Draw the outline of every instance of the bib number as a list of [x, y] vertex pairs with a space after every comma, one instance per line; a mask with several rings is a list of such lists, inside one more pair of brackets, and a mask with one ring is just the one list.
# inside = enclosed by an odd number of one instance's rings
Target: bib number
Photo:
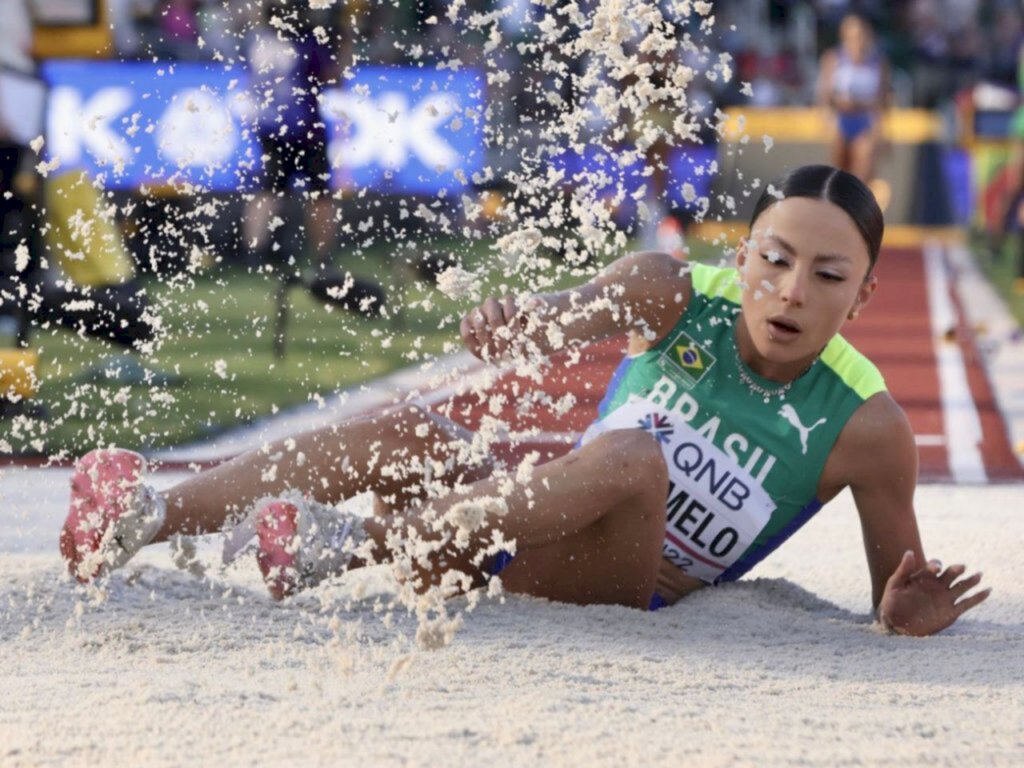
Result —
[[671, 562], [689, 575], [711, 584], [739, 559], [766, 526], [776, 506], [759, 482], [736, 462], [676, 415], [634, 395], [624, 404], [601, 420], [591, 425], [580, 440], [585, 444], [604, 432], [617, 429], [640, 428], [651, 434], [660, 444], [669, 474], [669, 489], [666, 505], [666, 526], [663, 554]]

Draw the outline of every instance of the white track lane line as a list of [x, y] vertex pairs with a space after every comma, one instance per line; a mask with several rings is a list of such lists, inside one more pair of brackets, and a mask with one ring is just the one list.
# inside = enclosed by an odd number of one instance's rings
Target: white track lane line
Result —
[[995, 397], [1018, 461], [1024, 464], [1024, 454], [1016, 447], [1024, 445], [1024, 344], [1019, 343], [1020, 326], [1003, 299], [988, 278], [984, 275], [970, 251], [963, 244], [951, 246], [947, 253], [953, 271], [955, 288], [968, 323], [976, 330], [982, 344], [986, 344], [986, 367]]
[[263, 444], [321, 426], [365, 414], [377, 408], [409, 401], [418, 401], [419, 391], [428, 391], [427, 398], [435, 402], [444, 397], [436, 397], [437, 393], [452, 394], [458, 386], [446, 383], [454, 380], [464, 384], [486, 368], [466, 351], [438, 358], [429, 365], [415, 364], [378, 379], [353, 386], [345, 390], [317, 397], [313, 403], [294, 407], [273, 417], [263, 419], [251, 425], [234, 428], [215, 438], [151, 453], [150, 457], [155, 460], [174, 463], [224, 461]]
[[943, 340], [945, 333], [958, 326], [956, 309], [950, 297], [948, 275], [941, 245], [933, 242], [924, 245], [923, 254], [933, 342], [937, 363], [950, 469], [956, 483], [987, 483], [988, 479], [980, 449], [983, 434], [976, 405], [969, 386], [965, 364], [959, 344]]

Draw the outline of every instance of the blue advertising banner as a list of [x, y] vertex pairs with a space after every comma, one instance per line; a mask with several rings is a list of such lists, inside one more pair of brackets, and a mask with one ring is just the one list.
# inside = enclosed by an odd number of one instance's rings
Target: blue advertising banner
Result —
[[103, 175], [107, 188], [136, 188], [142, 185], [190, 181], [212, 190], [235, 189], [259, 166], [259, 150], [243, 129], [250, 102], [243, 75], [203, 64], [161, 64], [81, 61], [48, 61], [41, 67], [42, 75], [51, 88], [47, 106], [47, 156], [59, 160], [61, 169], [79, 168], [94, 176]]
[[[553, 162], [558, 169], [564, 171], [567, 179], [577, 182], [585, 177], [599, 192], [611, 197], [621, 190], [630, 200], [642, 187], [651, 192], [653, 183], [650, 176], [644, 174], [645, 162], [638, 159], [629, 164], [621, 164], [619, 158], [601, 149], [588, 146], [581, 155], [570, 150], [553, 158]], [[669, 150], [667, 159], [665, 203], [695, 213], [702, 211], [700, 200], [711, 194], [717, 148], [713, 146], [690, 145]], [[684, 185], [689, 185], [691, 197], [684, 195]]]
[[329, 129], [334, 188], [365, 188], [384, 191], [434, 193], [441, 189], [460, 190], [470, 183], [472, 174], [482, 171], [485, 165], [484, 125], [485, 93], [483, 77], [474, 71], [453, 72], [408, 68], [367, 67], [355, 71], [355, 77], [347, 82], [344, 89], [325, 92], [320, 111]]
[[[59, 159], [61, 169], [76, 168], [104, 178], [107, 188], [133, 189], [145, 185], [188, 182], [214, 192], [251, 188], [261, 169], [259, 144], [251, 129], [255, 112], [246, 71], [198, 63], [137, 63], [49, 60], [41, 71], [51, 88], [47, 106], [47, 159]], [[320, 113], [327, 127], [333, 188], [360, 188], [383, 192], [436, 194], [442, 190], [459, 191], [484, 167], [483, 113], [485, 96], [482, 76], [475, 71], [447, 72], [405, 68], [369, 67], [357, 70], [342, 88], [323, 91]]]

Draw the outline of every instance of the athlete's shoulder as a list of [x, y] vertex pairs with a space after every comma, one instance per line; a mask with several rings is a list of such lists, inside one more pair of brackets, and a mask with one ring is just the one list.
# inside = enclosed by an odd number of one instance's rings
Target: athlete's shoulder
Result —
[[[611, 264], [602, 276], [602, 280], [613, 282], [620, 287], [623, 301], [633, 315], [642, 320], [658, 339], [670, 331], [689, 304], [693, 292], [692, 265], [677, 259], [668, 254], [655, 251], [640, 251], [623, 256]], [[644, 343], [650, 343], [649, 336]]]
[[607, 273], [612, 274], [622, 280], [631, 279], [645, 282], [660, 281], [666, 279], [686, 280], [691, 267], [689, 263], [678, 259], [667, 253], [656, 251], [636, 251], [619, 258], [608, 267]]
[[912, 428], [905, 413], [888, 392], [880, 392], [864, 402], [851, 417], [840, 438], [856, 458], [851, 467], [852, 473], [850, 485], [883, 481], [886, 476], [896, 474], [903, 480], [916, 479], [917, 459], [917, 450]]
[[861, 404], [845, 424], [830, 454], [823, 483], [832, 490], [825, 493], [830, 497], [846, 486], [855, 489], [876, 486], [889, 486], [915, 482], [917, 469], [917, 451], [912, 429], [905, 413], [888, 392], [879, 392]]

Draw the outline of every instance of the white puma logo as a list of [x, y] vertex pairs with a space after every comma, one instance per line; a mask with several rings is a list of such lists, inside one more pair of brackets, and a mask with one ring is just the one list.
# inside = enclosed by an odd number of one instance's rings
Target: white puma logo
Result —
[[778, 414], [789, 422], [794, 428], [798, 430], [802, 448], [803, 455], [806, 455], [808, 450], [808, 439], [811, 432], [816, 428], [826, 422], [826, 418], [821, 418], [809, 427], [805, 427], [802, 423], [799, 416], [792, 405], [787, 403], [780, 408]]

